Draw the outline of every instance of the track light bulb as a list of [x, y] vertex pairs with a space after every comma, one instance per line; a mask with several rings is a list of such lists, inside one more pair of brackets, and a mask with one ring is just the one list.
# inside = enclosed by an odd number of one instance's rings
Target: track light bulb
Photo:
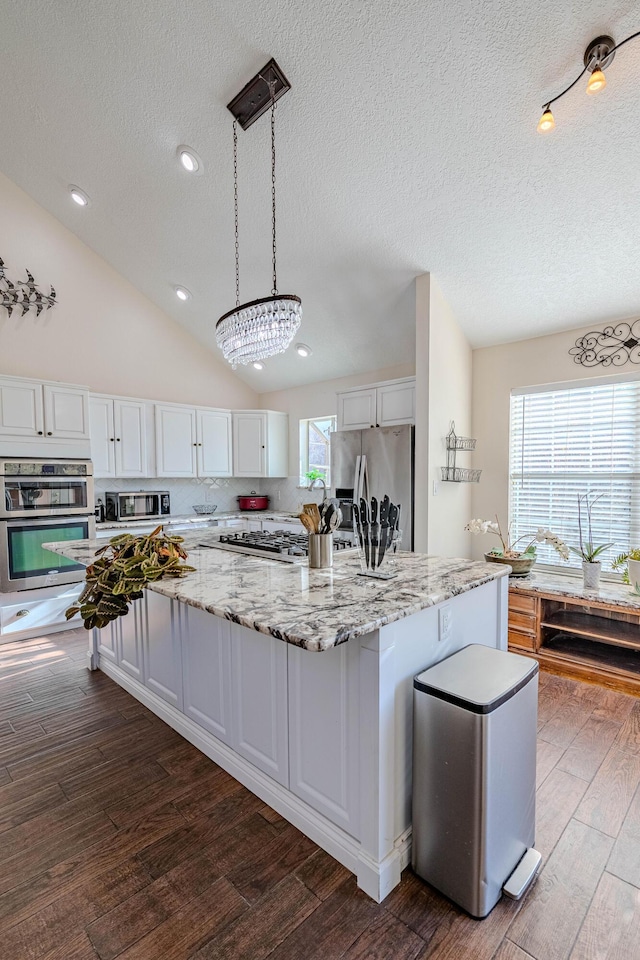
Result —
[[603, 71], [598, 67], [596, 67], [591, 74], [586, 89], [587, 94], [592, 95], [602, 90], [606, 85], [606, 79]]
[[541, 133], [547, 133], [554, 129], [555, 125], [555, 121], [552, 113], [550, 107], [546, 107], [538, 124], [537, 131]]

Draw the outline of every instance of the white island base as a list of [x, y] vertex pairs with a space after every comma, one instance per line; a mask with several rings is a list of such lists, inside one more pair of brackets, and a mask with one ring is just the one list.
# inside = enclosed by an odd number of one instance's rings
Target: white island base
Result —
[[472, 642], [506, 650], [508, 578], [503, 576], [322, 652], [313, 652], [148, 590], [128, 615], [103, 630], [93, 632], [90, 666], [101, 670], [356, 875], [359, 887], [380, 903], [399, 882], [402, 870], [410, 862], [411, 826], [413, 675]]

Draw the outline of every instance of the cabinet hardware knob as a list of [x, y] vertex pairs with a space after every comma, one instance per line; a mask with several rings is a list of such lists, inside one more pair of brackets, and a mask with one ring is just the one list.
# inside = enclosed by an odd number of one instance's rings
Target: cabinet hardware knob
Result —
[[116, 438], [116, 441], [119, 442], [121, 441], [121, 438]]
[[198, 446], [200, 446], [201, 448], [202, 445], [201, 441], [200, 443], [199, 441]]
[[48, 431], [47, 434], [48, 436], [52, 436], [52, 432], [50, 431]]
[[115, 438], [110, 438], [110, 442], [115, 442]]
[[38, 435], [43, 435], [43, 431], [41, 430], [39, 430], [38, 433]]
[[193, 445], [195, 448], [197, 445], [197, 443], [194, 442]]

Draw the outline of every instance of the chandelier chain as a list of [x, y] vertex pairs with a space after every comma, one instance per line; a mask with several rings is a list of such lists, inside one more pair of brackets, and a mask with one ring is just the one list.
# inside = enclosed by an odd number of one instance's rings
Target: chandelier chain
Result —
[[233, 127], [233, 155], [234, 177], [234, 208], [235, 230], [235, 271], [236, 293], [236, 307], [240, 306], [239, 268], [239, 237], [238, 214], [238, 186], [237, 163], [237, 120], [234, 120]]
[[275, 137], [275, 117], [276, 103], [274, 91], [275, 84], [270, 84], [272, 100], [271, 119], [271, 139], [272, 169], [271, 173], [272, 185], [272, 248], [273, 270], [273, 284], [272, 295], [277, 296], [276, 248], [276, 160]]

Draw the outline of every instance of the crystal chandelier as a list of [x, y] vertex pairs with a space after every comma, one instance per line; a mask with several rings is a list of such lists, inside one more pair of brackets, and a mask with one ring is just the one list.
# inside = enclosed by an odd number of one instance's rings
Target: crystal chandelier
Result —
[[[225, 359], [233, 365], [253, 363], [284, 352], [292, 341], [300, 325], [302, 310], [300, 297], [289, 294], [278, 294], [276, 263], [276, 180], [275, 113], [277, 98], [290, 87], [274, 60], [270, 62], [244, 89], [229, 106], [234, 114], [233, 136], [235, 241], [236, 307], [219, 318], [216, 327], [216, 339]], [[237, 125], [239, 121], [244, 129], [268, 108], [270, 102], [271, 108], [271, 173], [272, 195], [272, 258], [273, 286], [270, 296], [240, 305], [239, 274], [238, 190], [237, 163]], [[266, 83], [269, 90], [269, 100], [255, 93], [256, 80]], [[246, 105], [249, 95], [250, 110], [243, 115], [242, 107]]]

